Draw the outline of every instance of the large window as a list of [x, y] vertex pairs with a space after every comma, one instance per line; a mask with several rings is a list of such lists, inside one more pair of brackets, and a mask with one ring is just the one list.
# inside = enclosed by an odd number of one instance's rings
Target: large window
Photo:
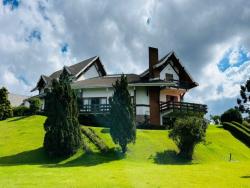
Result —
[[83, 104], [86, 105], [94, 105], [107, 104], [107, 98], [103, 97], [95, 97], [91, 98], [83, 98]]

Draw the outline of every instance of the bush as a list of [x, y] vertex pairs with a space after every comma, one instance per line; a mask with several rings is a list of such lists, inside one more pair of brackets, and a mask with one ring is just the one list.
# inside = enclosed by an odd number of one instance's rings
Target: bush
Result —
[[205, 137], [207, 126], [207, 125], [206, 121], [202, 118], [191, 116], [192, 117], [178, 118], [176, 121], [172, 130], [170, 131], [169, 136], [176, 144], [180, 151], [178, 155], [186, 159], [192, 159], [192, 157], [194, 150], [195, 146], [200, 142], [205, 141]]
[[225, 112], [221, 115], [221, 122], [230, 122], [234, 121], [240, 123], [242, 123], [242, 116], [240, 112], [236, 109], [232, 109], [234, 108], [230, 109]]
[[250, 146], [250, 134], [246, 132], [246, 131], [239, 127], [233, 124], [228, 122], [224, 122], [223, 124], [223, 128], [231, 132], [232, 135], [244, 143], [248, 146]]
[[250, 129], [250, 123], [248, 123], [248, 122], [244, 120], [242, 123], [242, 125]]
[[33, 114], [37, 114], [41, 109], [42, 103], [40, 99], [35, 97], [30, 99], [29, 98], [30, 108], [30, 113]]
[[8, 92], [6, 88], [4, 87], [3, 86], [0, 90], [0, 120], [4, 120], [8, 118], [13, 116], [13, 112], [11, 107], [10, 102], [8, 99]]
[[20, 106], [16, 107], [13, 107], [13, 114], [15, 117], [18, 116], [24, 116], [29, 115], [30, 112], [28, 107], [24, 106]]

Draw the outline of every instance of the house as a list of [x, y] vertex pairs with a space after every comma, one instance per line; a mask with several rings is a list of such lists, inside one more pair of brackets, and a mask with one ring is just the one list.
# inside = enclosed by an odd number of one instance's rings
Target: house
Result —
[[[134, 105], [136, 118], [137, 122], [143, 122], [147, 116], [151, 125], [163, 125], [166, 118], [175, 110], [182, 111], [191, 111], [206, 112], [207, 108], [206, 105], [183, 102], [186, 92], [198, 85], [184, 67], [174, 52], [170, 52], [159, 60], [158, 55], [158, 48], [149, 47], [149, 68], [140, 74], [126, 74], [128, 80], [129, 92]], [[99, 57], [96, 56], [69, 67], [64, 67], [72, 76], [72, 80], [71, 87], [76, 90], [80, 99], [81, 103], [79, 107], [80, 113], [85, 114], [107, 113], [110, 110], [109, 99], [113, 94], [113, 85], [118, 78], [119, 80], [122, 74], [107, 75], [103, 65]], [[49, 76], [42, 75], [37, 83], [36, 87], [31, 91], [39, 90], [39, 97], [42, 98], [45, 96], [45, 90], [50, 88], [52, 79], [58, 79], [62, 69], [53, 73]]]
[[10, 102], [12, 107], [24, 106], [29, 107], [29, 103], [26, 101], [29, 97], [30, 96], [21, 95], [10, 93], [8, 93], [8, 99]]

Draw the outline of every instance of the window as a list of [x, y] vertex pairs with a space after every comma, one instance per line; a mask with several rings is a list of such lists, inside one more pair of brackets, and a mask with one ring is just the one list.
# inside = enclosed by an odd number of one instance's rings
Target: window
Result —
[[173, 74], [166, 73], [165, 76], [165, 80], [168, 81], [173, 81]]

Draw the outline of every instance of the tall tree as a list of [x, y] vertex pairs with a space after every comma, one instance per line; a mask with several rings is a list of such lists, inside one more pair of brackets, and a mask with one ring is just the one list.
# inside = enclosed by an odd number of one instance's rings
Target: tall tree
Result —
[[44, 126], [46, 133], [44, 139], [44, 147], [47, 153], [51, 156], [68, 156], [74, 154], [79, 148], [82, 142], [80, 128], [78, 120], [78, 116], [77, 101], [76, 95], [70, 86], [70, 75], [64, 67], [62, 74], [60, 75], [59, 82], [54, 79], [52, 82], [52, 90], [46, 94], [45, 105], [45, 112], [47, 116], [47, 120], [45, 121]]
[[250, 114], [250, 79], [248, 80], [247, 80], [245, 84], [241, 86], [240, 94], [241, 98], [238, 98], [237, 101], [238, 106], [235, 108], [238, 108], [240, 112], [245, 113], [246, 113]]
[[0, 90], [0, 120], [3, 120], [13, 116], [13, 113], [10, 102], [8, 99], [8, 92], [6, 88], [4, 87], [3, 86]]
[[127, 144], [131, 142], [135, 143], [136, 137], [136, 127], [133, 108], [130, 95], [128, 89], [128, 85], [127, 78], [123, 75], [122, 75], [120, 80], [116, 81], [115, 85], [113, 85], [114, 91], [113, 97], [111, 99], [110, 97], [111, 111], [110, 110], [111, 118], [111, 122], [110, 133], [114, 143], [119, 144], [124, 154], [127, 150]]

